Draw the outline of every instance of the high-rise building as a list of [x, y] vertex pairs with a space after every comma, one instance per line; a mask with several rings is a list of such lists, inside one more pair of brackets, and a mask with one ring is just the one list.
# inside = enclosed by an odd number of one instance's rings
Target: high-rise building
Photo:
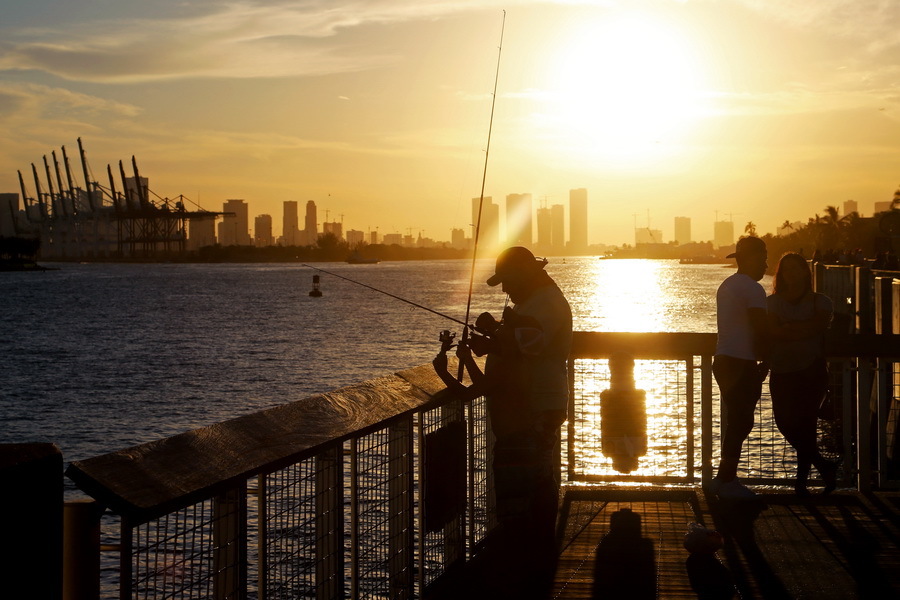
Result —
[[0, 236], [13, 237], [18, 234], [19, 210], [19, 193], [0, 193]]
[[254, 218], [254, 245], [258, 247], [274, 246], [273, 227], [273, 221], [271, 215], [265, 214], [260, 214]]
[[465, 230], [460, 228], [453, 228], [451, 231], [451, 247], [458, 249], [464, 249], [468, 247], [467, 239]]
[[537, 232], [537, 239], [535, 247], [539, 254], [545, 254], [549, 252], [552, 246], [552, 224], [551, 209], [545, 207], [537, 208], [536, 218]]
[[882, 212], [890, 211], [892, 206], [892, 201], [880, 201], [874, 203], [873, 209], [874, 215]]
[[478, 229], [478, 244], [480, 249], [483, 250], [483, 256], [489, 256], [497, 254], [500, 249], [500, 232], [499, 205], [495, 204], [490, 196], [486, 196], [482, 205], [480, 198], [472, 198], [472, 224], [479, 224], [479, 206], [481, 206], [481, 212], [480, 225]]
[[663, 243], [663, 238], [662, 231], [657, 229], [652, 229], [648, 227], [642, 228], [635, 228], [635, 245], [648, 244], [659, 244]]
[[346, 232], [346, 240], [348, 244], [351, 248], [360, 244], [364, 242], [365, 235], [363, 231], [351, 229]]
[[343, 226], [341, 222], [324, 222], [323, 225], [323, 234], [327, 234], [331, 233], [339, 240], [343, 240], [343, 233], [342, 228]]
[[551, 205], [551, 247], [553, 254], [558, 255], [563, 254], [565, 250], [565, 207], [561, 204]]
[[846, 200], [843, 204], [843, 215], [848, 215], [854, 212], [858, 212], [858, 202], [854, 200]]
[[222, 222], [219, 226], [219, 236], [220, 244], [224, 246], [233, 245], [247, 246], [251, 245], [251, 240], [249, 232], [249, 221], [248, 206], [243, 199], [230, 199], [225, 201], [222, 212], [234, 214], [225, 214]]
[[734, 232], [734, 225], [732, 221], [718, 221], [714, 223], [714, 232], [713, 245], [719, 248], [732, 245], [735, 243]]
[[376, 244], [380, 243], [377, 229], [374, 231], [370, 231], [370, 238], [369, 243], [372, 244]]
[[571, 252], [575, 254], [581, 254], [587, 251], [588, 243], [588, 209], [587, 190], [584, 188], [578, 188], [569, 190], [569, 247]]
[[386, 245], [402, 245], [403, 241], [403, 235], [399, 233], [391, 233], [389, 234], [384, 234], [383, 239], [383, 243]]
[[682, 245], [687, 244], [692, 242], [691, 235], [691, 219], [688, 217], [674, 217], [674, 239], [677, 245]]
[[211, 246], [216, 244], [216, 219], [213, 213], [211, 216], [202, 218], [197, 217], [189, 219], [188, 224], [188, 238], [186, 246], [188, 250], [196, 250], [205, 246]]
[[306, 205], [305, 223], [304, 232], [304, 245], [314, 245], [318, 237], [317, 220], [317, 209], [314, 201], [310, 200]]
[[507, 194], [506, 199], [506, 233], [509, 246], [520, 246], [531, 247], [533, 238], [532, 199], [531, 194], [524, 193], [520, 194]]
[[285, 201], [283, 211], [282, 244], [286, 246], [295, 246], [300, 243], [299, 218], [298, 205], [298, 201]]

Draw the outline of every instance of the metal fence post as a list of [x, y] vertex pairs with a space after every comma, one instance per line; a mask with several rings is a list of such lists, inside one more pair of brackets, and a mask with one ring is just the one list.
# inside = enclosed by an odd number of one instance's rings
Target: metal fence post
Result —
[[315, 495], [316, 515], [315, 519], [316, 537], [315, 551], [316, 555], [316, 597], [320, 600], [328, 600], [344, 598], [343, 579], [344, 571], [343, 548], [343, 486], [342, 445], [336, 445], [315, 456]]
[[869, 492], [872, 487], [871, 451], [872, 395], [875, 390], [872, 379], [874, 374], [870, 360], [863, 358], [857, 358], [857, 395], [856, 399], [857, 419], [857, 485], [858, 490], [862, 492]]
[[247, 576], [247, 489], [246, 482], [242, 482], [239, 486], [213, 498], [213, 543], [214, 599], [219, 600], [242, 600], [246, 598]]
[[402, 600], [412, 598], [414, 594], [413, 559], [413, 475], [412, 417], [408, 416], [392, 425], [389, 430], [389, 546], [388, 570], [390, 579], [391, 599]]
[[701, 355], [701, 481], [704, 486], [711, 481], [713, 476], [712, 469], [713, 420], [712, 401], [712, 357], [708, 355]]

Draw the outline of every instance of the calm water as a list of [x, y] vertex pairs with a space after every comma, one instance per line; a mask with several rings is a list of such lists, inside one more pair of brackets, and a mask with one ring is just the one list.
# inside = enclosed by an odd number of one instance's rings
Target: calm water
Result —
[[[56, 442], [67, 461], [85, 458], [192, 429], [431, 361], [440, 329], [461, 330], [454, 322], [348, 282], [322, 274], [323, 298], [308, 297], [314, 271], [295, 264], [156, 265], [64, 264], [46, 273], [0, 273], [3, 307], [0, 313], [0, 362], [3, 371], [0, 392], [0, 442]], [[553, 259], [547, 268], [569, 298], [578, 330], [619, 331], [715, 331], [715, 287], [733, 270], [717, 265], [679, 265], [676, 261], [569, 259]], [[470, 260], [415, 262], [388, 262], [375, 265], [319, 264], [315, 265], [461, 319], [465, 316]], [[492, 261], [479, 261], [471, 314], [489, 310], [499, 314], [506, 296], [482, 283], [491, 271]]]

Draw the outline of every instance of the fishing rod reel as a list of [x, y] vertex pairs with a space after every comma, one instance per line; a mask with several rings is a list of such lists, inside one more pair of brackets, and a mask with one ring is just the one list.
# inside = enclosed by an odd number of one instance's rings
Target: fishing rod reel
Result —
[[439, 334], [439, 340], [441, 344], [440, 352], [445, 353], [457, 345], [454, 342], [456, 337], [456, 333], [449, 330], [442, 330]]

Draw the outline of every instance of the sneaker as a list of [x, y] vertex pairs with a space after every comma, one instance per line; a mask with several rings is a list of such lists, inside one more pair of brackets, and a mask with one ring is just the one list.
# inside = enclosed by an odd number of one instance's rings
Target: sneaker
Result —
[[751, 499], [756, 498], [756, 494], [751, 490], [742, 484], [741, 484], [737, 478], [728, 482], [723, 482], [719, 481], [714, 492], [720, 499], [724, 498], [729, 499]]

